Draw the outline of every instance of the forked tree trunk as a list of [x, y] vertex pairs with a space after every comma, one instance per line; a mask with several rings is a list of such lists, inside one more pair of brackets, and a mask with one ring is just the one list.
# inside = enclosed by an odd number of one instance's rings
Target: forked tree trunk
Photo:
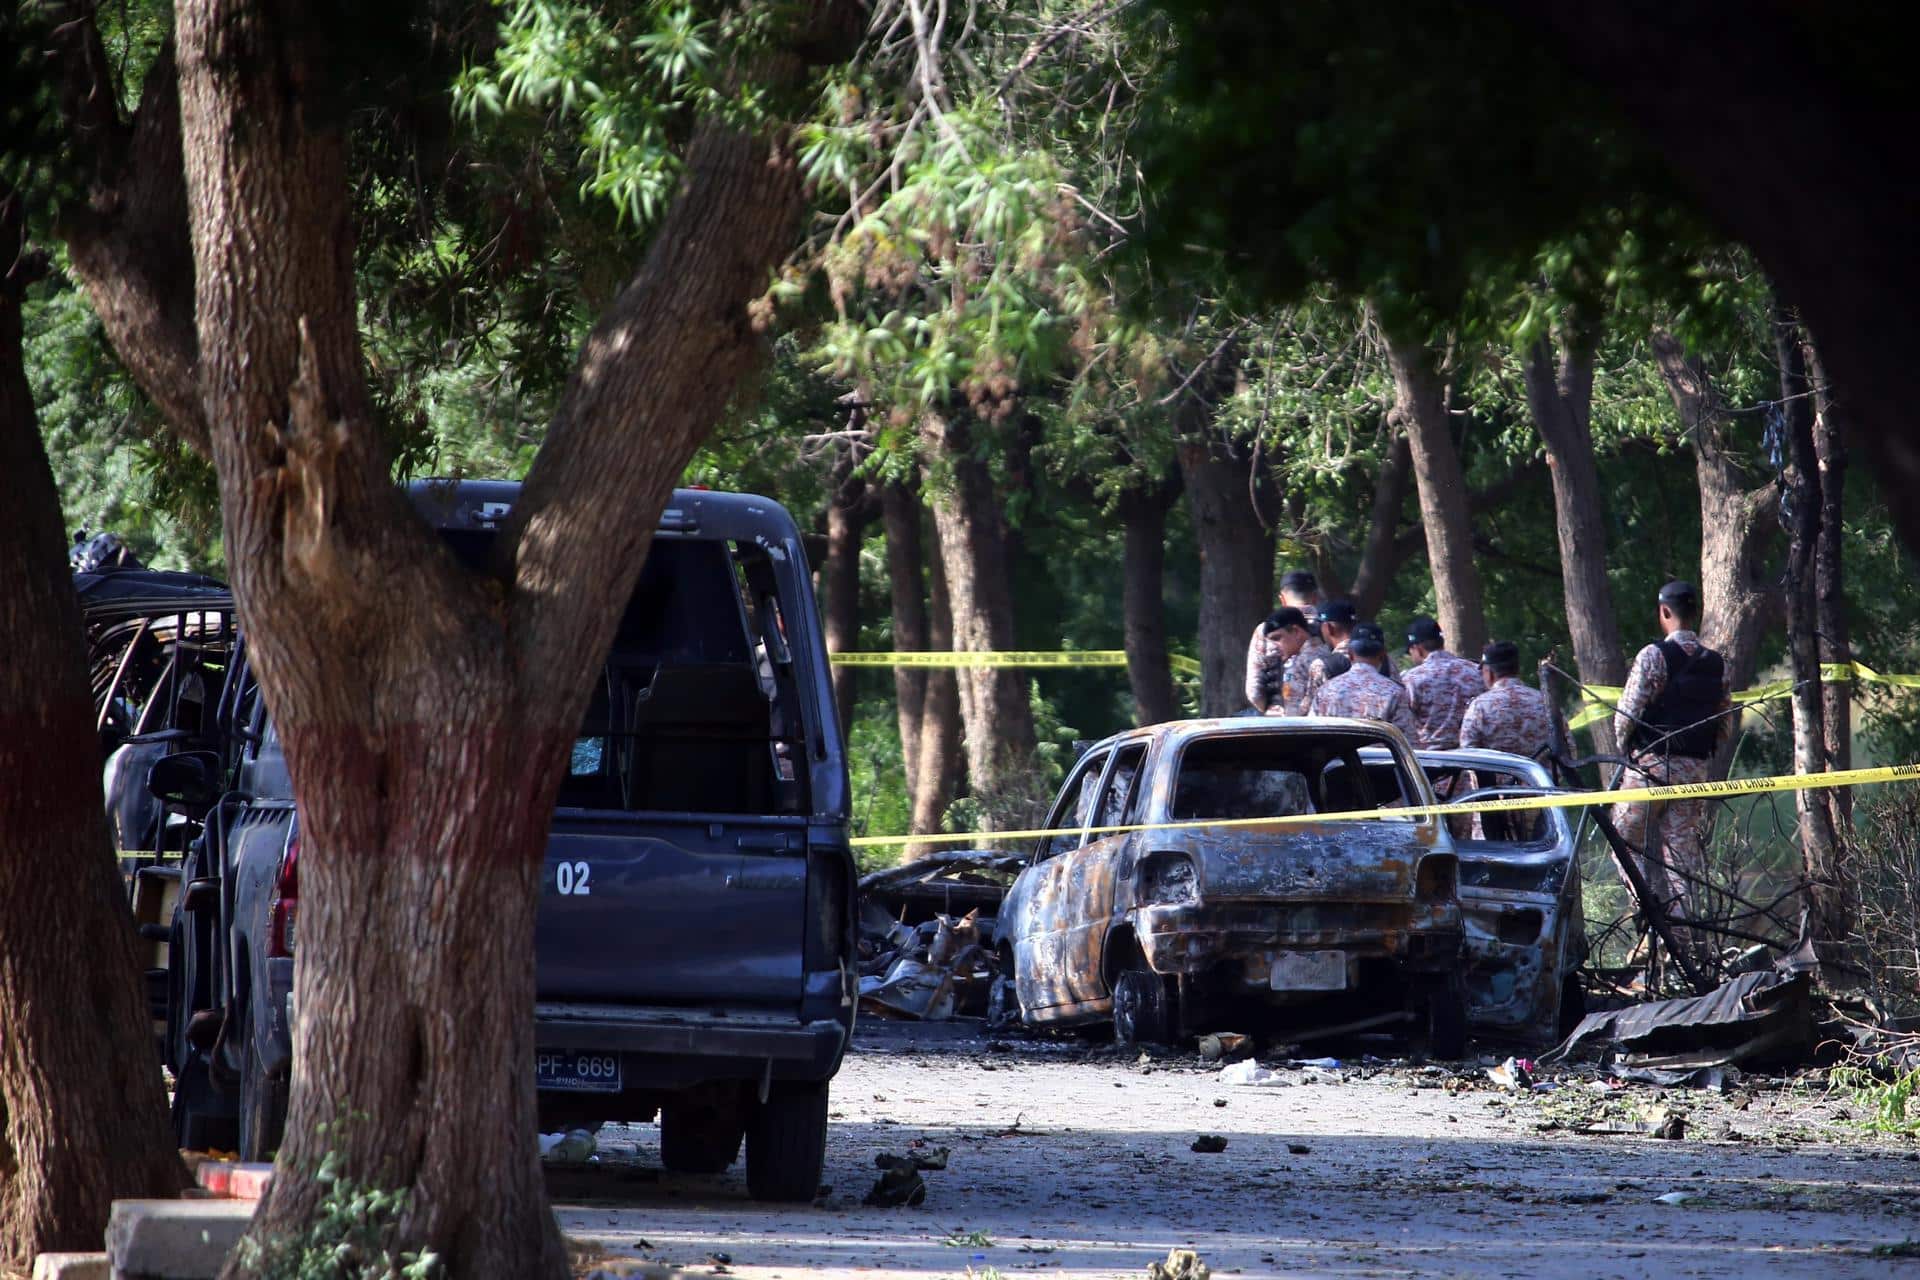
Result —
[[[1698, 583], [1702, 600], [1701, 640], [1722, 655], [1732, 687], [1740, 690], [1753, 684], [1761, 638], [1782, 615], [1784, 603], [1771, 557], [1779, 542], [1778, 489], [1768, 482], [1749, 489], [1750, 477], [1735, 449], [1733, 422], [1702, 363], [1689, 356], [1673, 334], [1656, 328], [1651, 335], [1651, 347], [1693, 452], [1699, 492], [1702, 534]], [[1715, 776], [1724, 776], [1738, 735], [1717, 756]], [[1651, 631], [1654, 605], [1644, 605]]]
[[1123, 526], [1123, 597], [1124, 639], [1128, 676], [1139, 724], [1157, 724], [1177, 718], [1178, 702], [1170, 666], [1164, 603], [1165, 532], [1167, 511], [1179, 492], [1177, 483], [1165, 483], [1155, 487], [1131, 489], [1118, 502]]
[[[1797, 322], [1776, 303], [1772, 315], [1788, 450], [1787, 490], [1790, 537], [1786, 581], [1788, 655], [1795, 688], [1791, 699], [1795, 774], [1815, 774], [1828, 769], [1817, 635], [1818, 601], [1816, 562], [1823, 508], [1819, 462], [1814, 436], [1814, 418]], [[1814, 937], [1824, 942], [1842, 942], [1850, 933], [1851, 913], [1828, 791], [1804, 790], [1794, 793], [1804, 868], [1812, 889]]]
[[[1524, 376], [1530, 409], [1543, 441], [1552, 479], [1566, 615], [1580, 679], [1590, 685], [1621, 686], [1627, 674], [1606, 571], [1607, 538], [1590, 426], [1593, 376], [1593, 347], [1569, 342], [1556, 363], [1550, 344], [1543, 338], [1524, 353]], [[1610, 718], [1592, 726], [1596, 749], [1602, 755], [1615, 754]]]
[[[193, 232], [201, 382], [239, 611], [267, 701], [273, 707], [302, 809], [302, 930], [295, 977], [294, 1078], [287, 1135], [249, 1238], [267, 1249], [302, 1238], [322, 1217], [330, 1186], [314, 1176], [330, 1153], [343, 1180], [406, 1191], [390, 1246], [436, 1252], [454, 1277], [563, 1277], [568, 1268], [537, 1160], [533, 1072], [533, 929], [547, 824], [572, 737], [676, 477], [760, 352], [747, 310], [792, 242], [804, 188], [786, 145], [709, 122], [693, 130], [679, 189], [637, 274], [595, 326], [486, 574], [462, 571], [395, 490], [371, 420], [358, 345], [341, 112], [306, 95], [339, 71], [313, 62], [304, 25], [236, 0], [179, 6], [181, 114]], [[858, 31], [859, 14], [833, 5], [795, 15], [794, 45], [828, 57]], [[796, 86], [806, 66], [775, 45], [754, 69], [771, 86]], [[253, 1274], [242, 1252], [225, 1274]]]
[[169, 1131], [164, 1090], [122, 885], [111, 853], [86, 671], [81, 618], [65, 559], [66, 542], [54, 481], [44, 452], [23, 364], [20, 292], [26, 282], [18, 204], [0, 186], [0, 241], [9, 260], [0, 276], [0, 475], [7, 477], [7, 499], [0, 507], [0, 626], [9, 647], [0, 668], [0, 990], [0, 1270], [29, 1268], [39, 1252], [98, 1250], [114, 1198], [172, 1195], [185, 1184], [185, 1172]]
[[1199, 644], [1202, 670], [1201, 715], [1229, 716], [1246, 708], [1245, 673], [1248, 642], [1254, 628], [1274, 605], [1275, 536], [1260, 519], [1250, 495], [1260, 481], [1246, 450], [1209, 437], [1181, 442], [1178, 454], [1199, 553]]
[[[960, 652], [1001, 652], [1016, 649], [1015, 611], [1006, 533], [990, 472], [972, 453], [971, 427], [964, 419], [924, 411], [921, 429], [923, 440], [945, 458], [951, 476], [947, 488], [934, 494], [932, 503], [951, 610], [954, 648]], [[1034, 819], [1033, 810], [1044, 803], [1036, 768], [1036, 739], [1027, 672], [1019, 668], [988, 666], [959, 670], [959, 696], [970, 790], [987, 829], [1025, 826]]]
[[[966, 768], [958, 674], [953, 668], [932, 668], [927, 671], [917, 766], [921, 783], [913, 798], [912, 830], [916, 835], [940, 832], [946, 812], [959, 792]], [[928, 581], [928, 648], [939, 653], [955, 650], [952, 608], [947, 585], [942, 543], [936, 522], [929, 530], [932, 554], [927, 557]], [[912, 856], [923, 856], [936, 850], [925, 845], [913, 847]]]
[[[893, 643], [896, 651], [915, 652], [929, 649], [929, 624], [921, 533], [922, 510], [917, 494], [899, 483], [889, 483], [880, 490], [880, 501], [887, 551]], [[898, 666], [893, 669], [898, 730], [903, 754], [903, 764], [910, 802], [917, 798], [921, 786], [919, 764], [920, 742], [927, 692], [927, 667]]]
[[1395, 426], [1387, 426], [1393, 440], [1376, 478], [1367, 535], [1361, 561], [1349, 593], [1361, 618], [1376, 618], [1394, 577], [1412, 547], [1400, 538], [1400, 518], [1412, 486], [1412, 456], [1406, 435]]
[[1408, 438], [1440, 622], [1452, 651], [1467, 654], [1478, 653], [1487, 640], [1483, 593], [1475, 564], [1469, 498], [1446, 407], [1444, 390], [1430, 350], [1423, 344], [1386, 334], [1386, 343], [1397, 394], [1395, 413]]
[[[1819, 465], [1822, 506], [1820, 527], [1815, 555], [1818, 645], [1822, 664], [1851, 662], [1844, 568], [1844, 498], [1847, 450], [1834, 398], [1813, 342], [1805, 343], [1807, 370], [1815, 405], [1814, 440]], [[1829, 766], [1838, 772], [1851, 769], [1852, 695], [1851, 677], [1822, 681], [1824, 734]], [[1841, 788], [1831, 793], [1836, 826], [1851, 825], [1853, 789]]]

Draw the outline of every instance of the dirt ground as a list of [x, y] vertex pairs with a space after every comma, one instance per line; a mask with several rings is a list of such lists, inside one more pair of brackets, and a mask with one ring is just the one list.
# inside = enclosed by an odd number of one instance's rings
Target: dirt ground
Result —
[[[550, 1175], [563, 1229], [605, 1256], [584, 1271], [620, 1275], [635, 1261], [756, 1280], [861, 1274], [909, 1277], [1138, 1276], [1175, 1246], [1196, 1249], [1217, 1276], [1743, 1277], [1754, 1274], [1815, 1277], [1920, 1275], [1920, 1144], [1867, 1134], [1819, 1076], [1743, 1079], [1726, 1094], [1636, 1086], [1604, 1092], [1592, 1067], [1543, 1074], [1549, 1089], [1514, 1093], [1487, 1080], [1484, 1062], [1445, 1067], [1344, 1059], [1337, 1070], [1274, 1066], [1284, 1085], [1229, 1086], [1193, 1053], [1148, 1057], [1078, 1043], [991, 1040], [966, 1027], [866, 1023], [834, 1087], [825, 1194], [815, 1206], [780, 1210], [748, 1201], [740, 1168], [710, 1179], [660, 1172], [651, 1125], [603, 1130], [597, 1165]], [[869, 1208], [860, 1203], [876, 1179], [875, 1155], [950, 1148], [948, 1168], [924, 1173], [928, 1196], [918, 1208]], [[1671, 1123], [1676, 1112], [1685, 1136], [1667, 1140], [1636, 1131]], [[1190, 1150], [1202, 1133], [1227, 1140], [1218, 1154]]]

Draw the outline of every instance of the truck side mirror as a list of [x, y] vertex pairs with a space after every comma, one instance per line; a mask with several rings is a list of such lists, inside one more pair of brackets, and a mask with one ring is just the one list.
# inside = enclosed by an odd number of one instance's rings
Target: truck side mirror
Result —
[[150, 767], [146, 787], [156, 798], [179, 807], [195, 817], [203, 816], [219, 798], [222, 790], [219, 779], [219, 757], [212, 751], [192, 751], [163, 756]]

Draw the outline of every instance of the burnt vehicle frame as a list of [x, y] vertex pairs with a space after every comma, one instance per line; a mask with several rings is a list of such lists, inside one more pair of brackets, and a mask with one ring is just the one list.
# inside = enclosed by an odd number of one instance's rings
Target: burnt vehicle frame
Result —
[[[1585, 996], [1579, 973], [1587, 957], [1576, 808], [1546, 808], [1447, 816], [1459, 862], [1459, 891], [1465, 927], [1464, 968], [1469, 1023], [1476, 1032], [1537, 1045], [1557, 1043], [1584, 1015]], [[1415, 755], [1442, 802], [1467, 806], [1478, 800], [1503, 800], [1562, 794], [1548, 765], [1530, 758], [1483, 748], [1417, 750]], [[1387, 763], [1383, 755], [1363, 753], [1372, 768]]]
[[[824, 1156], [828, 1086], [845, 1053], [854, 1017], [854, 866], [847, 843], [848, 785], [825, 653], [800, 534], [779, 504], [751, 495], [679, 490], [662, 516], [647, 560], [589, 704], [555, 808], [536, 926], [535, 1080], [543, 1128], [660, 1118], [662, 1163], [681, 1172], [719, 1173], [745, 1153], [749, 1191], [759, 1199], [811, 1200]], [[298, 893], [298, 821], [292, 780], [242, 636], [233, 636], [211, 722], [212, 749], [162, 755], [141, 781], [173, 816], [161, 829], [198, 833], [152, 868], [181, 887], [162, 928], [167, 932], [162, 1056], [176, 1074], [175, 1127], [183, 1146], [238, 1147], [246, 1158], [264, 1158], [279, 1142], [290, 1083]], [[519, 492], [510, 482], [416, 482], [411, 496], [457, 557], [477, 564]]]
[[[1042, 838], [1000, 910], [998, 948], [1024, 1021], [1036, 1027], [1110, 1023], [1121, 1041], [1178, 1039], [1222, 1018], [1292, 1039], [1408, 1024], [1439, 1056], [1458, 1057], [1465, 1047], [1465, 997], [1460, 962], [1463, 931], [1455, 853], [1444, 822], [1427, 814], [1338, 821], [1216, 826], [1206, 822], [1433, 805], [1432, 791], [1405, 738], [1389, 726], [1362, 719], [1229, 719], [1180, 721], [1128, 731], [1094, 744], [1070, 770], [1046, 826], [1068, 833]], [[1364, 747], [1381, 747], [1394, 765], [1384, 776], [1359, 756]], [[1102, 833], [1109, 826], [1151, 828]]]

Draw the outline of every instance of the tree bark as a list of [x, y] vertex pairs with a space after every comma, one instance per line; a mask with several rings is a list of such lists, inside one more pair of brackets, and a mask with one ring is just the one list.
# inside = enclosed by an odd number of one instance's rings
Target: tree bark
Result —
[[1274, 577], [1275, 539], [1254, 507], [1251, 492], [1263, 482], [1245, 450], [1206, 436], [1181, 442], [1178, 455], [1200, 557], [1198, 640], [1202, 666], [1201, 715], [1230, 716], [1246, 708], [1245, 681], [1248, 642], [1254, 627], [1271, 611], [1275, 597]]
[[[794, 237], [804, 186], [786, 143], [705, 122], [689, 141], [682, 182], [637, 273], [593, 329], [487, 572], [462, 571], [395, 489], [371, 420], [358, 343], [341, 112], [311, 95], [336, 81], [301, 35], [314, 15], [268, 15], [245, 0], [182, 1], [177, 17], [182, 131], [194, 254], [200, 379], [240, 617], [296, 783], [302, 812], [302, 937], [295, 978], [294, 1072], [287, 1137], [249, 1236], [270, 1252], [301, 1238], [323, 1212], [322, 1157], [332, 1154], [345, 1181], [407, 1190], [389, 1247], [436, 1252], [452, 1276], [566, 1276], [568, 1267], [538, 1164], [532, 1063], [533, 927], [549, 813], [589, 691], [679, 472], [760, 352], [748, 309]], [[795, 17], [815, 51], [847, 47], [860, 15], [836, 4]], [[774, 87], [798, 85], [806, 71], [800, 56], [775, 49], [761, 55], [755, 75]], [[238, 1254], [226, 1274], [250, 1271]]]
[[1412, 546], [1400, 540], [1400, 518], [1412, 485], [1412, 456], [1408, 438], [1394, 426], [1389, 427], [1394, 438], [1376, 478], [1367, 537], [1358, 569], [1349, 593], [1361, 618], [1376, 618], [1391, 584]]
[[[835, 468], [836, 483], [827, 505], [827, 550], [823, 568], [825, 605], [823, 623], [829, 653], [849, 652], [859, 648], [859, 562], [865, 531], [873, 515], [865, 482], [851, 476], [853, 461], [850, 452]], [[836, 709], [843, 734], [851, 729], [855, 708], [855, 668], [835, 666], [831, 676]]]
[[[1812, 387], [1815, 414], [1813, 430], [1820, 475], [1821, 519], [1815, 557], [1818, 646], [1822, 664], [1851, 662], [1844, 570], [1844, 490], [1848, 453], [1836, 404], [1816, 349], [1810, 341], [1805, 344], [1807, 371]], [[1822, 682], [1824, 734], [1829, 766], [1838, 772], [1851, 769], [1852, 683], [1850, 678]], [[1853, 789], [1841, 788], [1831, 793], [1834, 822], [1841, 828], [1851, 825]]]
[[[934, 493], [933, 507], [951, 609], [954, 649], [960, 652], [1008, 651], [1017, 647], [1010, 561], [1000, 507], [987, 466], [973, 456], [971, 427], [964, 419], [927, 411], [922, 414], [921, 437], [944, 460], [951, 474], [948, 486]], [[1027, 673], [1017, 667], [962, 668], [958, 681], [970, 794], [979, 806], [985, 829], [1020, 828], [1034, 820], [1034, 810], [1048, 799], [1040, 791], [1036, 767], [1036, 740]]]
[[1396, 389], [1395, 415], [1407, 434], [1441, 626], [1453, 650], [1462, 653], [1477, 653], [1487, 641], [1483, 595], [1475, 563], [1468, 495], [1446, 408], [1443, 386], [1426, 345], [1387, 334], [1386, 343]]
[[[952, 668], [928, 669], [917, 764], [921, 784], [913, 796], [912, 831], [917, 834], [939, 833], [948, 808], [960, 790], [965, 768], [958, 673]], [[953, 616], [947, 584], [943, 546], [936, 521], [931, 530], [932, 554], [927, 557], [928, 581], [928, 648], [941, 653], [955, 650]], [[909, 857], [925, 856], [935, 851], [924, 844], [911, 849]]]
[[[1688, 355], [1674, 335], [1657, 328], [1651, 335], [1651, 347], [1694, 455], [1700, 497], [1702, 533], [1698, 583], [1703, 605], [1701, 640], [1723, 656], [1733, 689], [1742, 689], [1754, 682], [1760, 638], [1782, 615], [1784, 602], [1770, 558], [1779, 538], [1778, 488], [1770, 482], [1748, 489], [1749, 475], [1735, 452], [1732, 421], [1702, 363]], [[1738, 734], [1717, 756], [1715, 777], [1725, 775]]]
[[[880, 489], [880, 503], [887, 548], [892, 636], [896, 651], [917, 652], [930, 648], [928, 610], [921, 535], [922, 510], [917, 494], [900, 483], [889, 483]], [[898, 728], [909, 798], [916, 803], [921, 785], [919, 762], [920, 742], [926, 702], [928, 668], [900, 666], [893, 669]]]
[[[1816, 559], [1823, 513], [1819, 460], [1814, 437], [1814, 419], [1797, 322], [1777, 303], [1772, 318], [1782, 397], [1779, 409], [1787, 436], [1789, 462], [1784, 505], [1789, 534], [1786, 598], [1788, 649], [1794, 691], [1791, 699], [1795, 774], [1814, 774], [1828, 769], [1819, 663]], [[1794, 793], [1805, 873], [1812, 887], [1814, 936], [1825, 943], [1846, 940], [1852, 919], [1828, 790], [1802, 790]]]
[[[1594, 359], [1591, 344], [1568, 342], [1556, 363], [1550, 343], [1541, 338], [1524, 355], [1524, 377], [1530, 409], [1544, 444], [1552, 479], [1566, 614], [1581, 681], [1592, 685], [1621, 686], [1627, 672], [1606, 571], [1607, 538], [1590, 426]], [[1611, 721], [1604, 719], [1593, 726], [1596, 750], [1603, 755], [1615, 754]]]
[[1179, 706], [1170, 666], [1164, 602], [1165, 533], [1167, 512], [1180, 491], [1176, 480], [1152, 487], [1129, 489], [1118, 502], [1124, 533], [1123, 598], [1124, 638], [1128, 675], [1139, 725], [1155, 724], [1177, 719]]
[[[1786, 5], [1744, 9], [1732, 25], [1723, 6], [1654, 5], [1618, 0], [1554, 6], [1504, 0], [1515, 20], [1541, 30], [1572, 69], [1585, 74], [1666, 158], [1679, 181], [1732, 238], [1750, 247], [1818, 343], [1827, 374], [1842, 388], [1901, 537], [1910, 550], [1920, 551], [1920, 504], [1905, 499], [1920, 489], [1920, 431], [1912, 425], [1912, 353], [1920, 347], [1920, 319], [1911, 302], [1920, 292], [1920, 254], [1914, 250], [1912, 228], [1920, 214], [1920, 179], [1909, 165], [1887, 163], [1905, 147], [1913, 126], [1909, 103], [1894, 104], [1882, 77], [1858, 74], [1850, 56], [1818, 57], [1809, 46], [1809, 19]], [[1781, 157], [1792, 157], [1793, 182], [1778, 181]], [[1778, 86], [1794, 84], [1791, 103], [1783, 103]]]
[[0, 1268], [30, 1269], [38, 1252], [97, 1250], [115, 1197], [173, 1196], [187, 1181], [167, 1123], [166, 1102], [131, 927], [104, 817], [99, 746], [93, 727], [81, 616], [67, 568], [62, 517], [23, 365], [21, 296], [33, 263], [23, 252], [20, 204], [0, 185], [0, 238], [7, 269], [0, 277], [0, 474], [8, 477], [8, 499], [0, 508], [0, 634], [7, 636], [7, 660], [0, 664], [0, 936], [0, 1195]]

